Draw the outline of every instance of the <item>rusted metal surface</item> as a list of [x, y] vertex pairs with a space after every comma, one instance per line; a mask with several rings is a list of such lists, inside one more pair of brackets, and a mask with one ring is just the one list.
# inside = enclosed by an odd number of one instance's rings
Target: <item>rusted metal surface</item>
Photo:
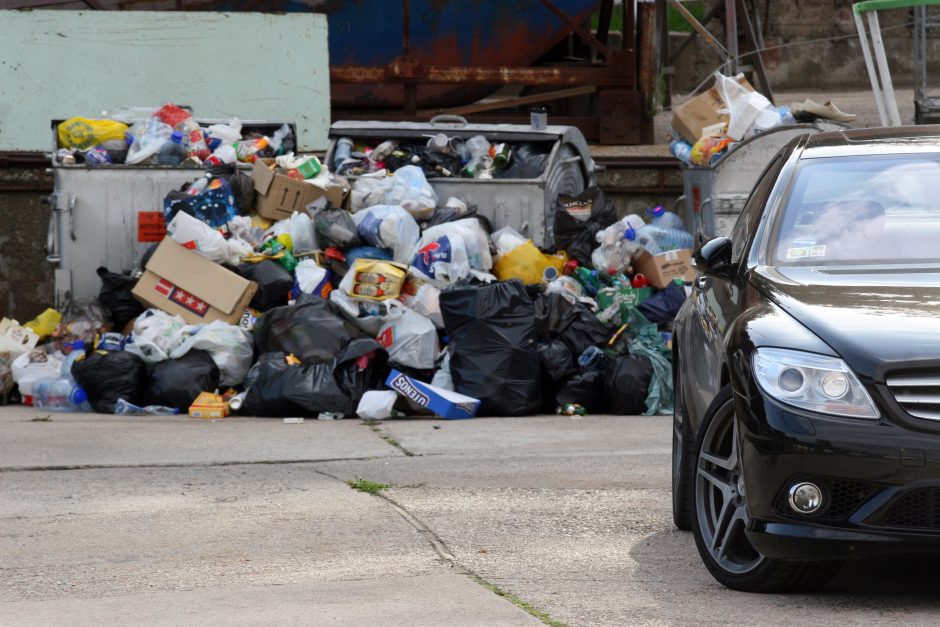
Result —
[[584, 41], [594, 49], [606, 56], [609, 54], [608, 47], [594, 36], [589, 30], [585, 28], [573, 18], [562, 10], [550, 0], [541, 0], [542, 4], [546, 6], [549, 10], [569, 25], [573, 31], [577, 33]]
[[575, 86], [579, 85], [610, 86], [621, 86], [631, 81], [633, 77], [630, 66], [618, 66], [616, 73], [600, 67], [518, 67], [426, 66], [401, 60], [397, 60], [386, 67], [346, 66], [332, 67], [330, 73], [331, 81], [335, 83], [352, 84], [365, 84], [399, 82], [410, 80], [434, 83], [505, 85], [518, 84], [552, 86]]
[[[656, 16], [655, 5], [650, 1], [640, 0], [637, 4], [637, 87], [643, 98], [643, 116], [650, 119], [655, 115], [655, 105], [654, 100], [657, 62], [655, 40], [656, 26], [655, 22]], [[647, 124], [642, 127], [643, 143], [653, 143], [652, 124]]]
[[555, 100], [594, 93], [598, 90], [594, 85], [579, 87], [535, 94], [530, 96], [503, 99], [454, 108], [446, 110], [445, 113], [455, 115], [466, 115], [532, 104], [548, 102]]

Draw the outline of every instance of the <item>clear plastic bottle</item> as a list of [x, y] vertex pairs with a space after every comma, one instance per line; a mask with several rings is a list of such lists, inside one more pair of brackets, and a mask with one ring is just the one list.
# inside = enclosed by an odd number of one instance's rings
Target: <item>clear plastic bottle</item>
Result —
[[53, 379], [40, 379], [34, 385], [32, 400], [34, 407], [56, 411], [71, 412], [86, 411], [90, 409], [85, 391], [71, 380], [64, 377]]
[[642, 245], [651, 254], [680, 249], [691, 249], [693, 244], [693, 238], [687, 231], [680, 229], [663, 228], [654, 224], [648, 224], [636, 231], [636, 241]]
[[211, 152], [208, 147], [202, 130], [198, 123], [190, 116], [177, 125], [176, 130], [182, 133], [186, 139], [188, 144], [188, 155], [204, 160], [210, 156]]
[[651, 223], [657, 226], [668, 229], [674, 229], [685, 230], [685, 226], [683, 220], [676, 214], [666, 210], [660, 205], [649, 211], [652, 217]]
[[353, 146], [353, 140], [346, 137], [338, 139], [334, 150], [333, 159], [333, 173], [340, 173], [344, 162], [351, 157]]
[[171, 134], [170, 141], [164, 142], [157, 155], [156, 160], [158, 165], [168, 165], [173, 166], [178, 165], [184, 161], [188, 155], [188, 151], [183, 145], [183, 134], [179, 131], [175, 131]]

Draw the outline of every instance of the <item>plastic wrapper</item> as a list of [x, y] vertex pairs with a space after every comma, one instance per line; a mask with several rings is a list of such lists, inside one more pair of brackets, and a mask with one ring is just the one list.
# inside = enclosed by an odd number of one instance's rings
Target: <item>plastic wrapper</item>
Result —
[[590, 300], [585, 298], [583, 286], [576, 280], [569, 276], [561, 276], [548, 283], [546, 290], [546, 294], [556, 293], [561, 295], [572, 304], [586, 300]]
[[122, 398], [116, 401], [114, 415], [142, 415], [161, 416], [178, 415], [181, 410], [169, 407], [154, 405], [142, 407], [129, 402]]
[[174, 241], [217, 263], [238, 264], [243, 257], [252, 254], [253, 250], [251, 245], [237, 236], [226, 239], [219, 230], [213, 228], [189, 214], [184, 212], [178, 212], [167, 226], [167, 233]]
[[405, 309], [398, 314], [393, 314], [387, 317], [376, 338], [388, 354], [390, 364], [397, 367], [411, 368], [419, 370], [429, 370], [434, 368], [440, 352], [436, 327], [430, 320], [409, 309]]
[[393, 262], [363, 259], [357, 259], [352, 265], [338, 287], [353, 300], [380, 301], [398, 298], [407, 275], [407, 266]]
[[604, 382], [604, 393], [611, 412], [620, 415], [637, 415], [645, 411], [648, 391], [653, 374], [653, 368], [648, 358], [629, 355], [622, 355], [613, 360], [613, 364], [607, 370]]
[[303, 364], [328, 363], [354, 339], [367, 337], [363, 332], [339, 315], [337, 308], [328, 301], [314, 297], [303, 296], [294, 306], [278, 307], [267, 312], [256, 323], [254, 331], [255, 342], [259, 353], [280, 352], [295, 355]]
[[357, 227], [350, 214], [346, 210], [339, 208], [329, 208], [318, 211], [313, 218], [316, 240], [319, 246], [324, 249], [333, 246], [343, 250], [361, 245], [361, 240], [357, 231]]
[[[562, 255], [547, 255], [543, 253], [529, 240], [498, 258], [493, 268], [493, 272], [499, 280], [519, 279], [528, 285], [535, 285], [546, 281], [548, 276], [557, 276], [561, 274], [566, 258]], [[547, 276], [546, 272], [549, 268], [553, 269]]]
[[493, 266], [488, 235], [477, 218], [473, 217], [445, 223], [430, 227], [425, 230], [418, 244], [418, 250], [443, 236], [454, 237], [460, 237], [463, 241], [471, 268], [486, 271], [492, 270]]
[[71, 350], [71, 345], [77, 341], [82, 341], [88, 346], [93, 345], [95, 336], [112, 330], [106, 311], [93, 299], [82, 299], [70, 302], [63, 313], [62, 319], [53, 335], [57, 349], [66, 353]]
[[154, 364], [169, 358], [170, 353], [177, 349], [183, 342], [183, 331], [186, 326], [185, 321], [179, 316], [154, 309], [149, 309], [136, 319], [129, 341], [125, 345], [125, 351], [138, 355], [146, 364]]
[[[153, 159], [173, 134], [173, 127], [163, 122], [157, 117], [151, 117], [147, 121], [135, 123], [129, 130], [133, 139], [125, 159], [126, 164], [131, 165], [145, 163]], [[125, 133], [120, 133], [122, 139]]]
[[93, 119], [74, 117], [61, 122], [57, 128], [58, 148], [72, 148], [84, 151], [110, 140], [123, 140], [128, 129], [126, 124], [111, 120]]
[[141, 358], [126, 351], [118, 352], [95, 352], [74, 363], [71, 373], [77, 384], [86, 392], [89, 403], [96, 412], [112, 414], [119, 398], [136, 405], [143, 405], [144, 388], [147, 380], [147, 366]]
[[178, 359], [193, 350], [207, 351], [220, 371], [219, 385], [226, 387], [241, 385], [252, 364], [254, 353], [253, 339], [249, 333], [240, 327], [231, 325], [223, 321], [214, 321], [206, 325], [196, 325], [185, 327], [182, 331], [183, 343], [170, 354], [170, 359]]
[[535, 349], [537, 340], [533, 304], [521, 281], [511, 281], [482, 286], [454, 286], [441, 293], [440, 302], [446, 331], [450, 339], [449, 347], [452, 351], [450, 364], [456, 392], [482, 400], [480, 415], [514, 416], [532, 414], [542, 405], [538, 355]]
[[566, 251], [569, 257], [578, 261], [581, 266], [590, 266], [592, 253], [596, 246], [596, 234], [617, 221], [616, 210], [597, 187], [591, 187], [576, 196], [559, 195], [556, 204], [554, 218], [554, 242], [557, 249]]
[[618, 326], [628, 323], [631, 311], [652, 295], [653, 289], [648, 287], [634, 288], [624, 280], [616, 282], [614, 286], [602, 288], [597, 295], [597, 302], [599, 309], [597, 315], [599, 320], [609, 325]]
[[421, 168], [414, 166], [405, 166], [395, 171], [394, 175], [389, 179], [390, 183], [384, 197], [383, 204], [398, 204], [408, 211], [416, 219], [426, 219], [431, 217], [437, 205], [438, 197], [434, 190], [428, 182]]
[[245, 263], [233, 268], [235, 272], [244, 278], [257, 283], [258, 288], [249, 305], [253, 309], [264, 312], [279, 306], [287, 305], [290, 293], [294, 284], [294, 277], [277, 262], [269, 259], [265, 259], [257, 263]]
[[411, 264], [413, 271], [439, 288], [443, 288], [469, 276], [471, 270], [469, 260], [463, 238], [458, 235], [444, 235], [419, 247]]
[[320, 266], [312, 259], [308, 259], [300, 261], [295, 269], [295, 280], [291, 292], [291, 297], [295, 299], [302, 294], [306, 294], [316, 296], [322, 298], [328, 298], [332, 290], [332, 286], [330, 282], [330, 271]]
[[204, 391], [216, 391], [220, 382], [220, 370], [208, 352], [200, 350], [190, 350], [179, 358], [163, 361], [154, 366], [147, 382], [144, 397], [144, 405], [156, 405], [175, 408], [185, 413], [193, 401]]
[[97, 268], [97, 273], [101, 280], [102, 286], [97, 300], [108, 313], [114, 329], [121, 330], [132, 320], [141, 314], [146, 308], [132, 295], [131, 291], [138, 281], [135, 277], [111, 272], [104, 266]]
[[365, 420], [382, 420], [388, 418], [392, 415], [394, 405], [398, 397], [398, 393], [388, 390], [383, 391], [367, 391], [362, 397], [356, 409], [356, 415]]
[[772, 107], [771, 102], [764, 96], [758, 92], [746, 88], [737, 81], [744, 75], [733, 77], [724, 76], [720, 72], [715, 72], [715, 85], [728, 110], [729, 116], [727, 135], [738, 142], [747, 136], [759, 113], [768, 107]]
[[379, 248], [389, 248], [393, 250], [393, 259], [397, 262], [407, 264], [411, 262], [420, 236], [420, 230], [416, 221], [405, 209], [396, 205], [378, 205], [359, 212], [353, 215], [359, 235], [368, 243]]
[[262, 355], [250, 374], [251, 383], [247, 391], [242, 408], [243, 413], [263, 417], [298, 416], [315, 416], [322, 412], [334, 412], [344, 415], [354, 415], [359, 402], [366, 391], [381, 388], [386, 371], [384, 350], [370, 337], [352, 341], [328, 361], [311, 365], [288, 365], [284, 354], [279, 352]]

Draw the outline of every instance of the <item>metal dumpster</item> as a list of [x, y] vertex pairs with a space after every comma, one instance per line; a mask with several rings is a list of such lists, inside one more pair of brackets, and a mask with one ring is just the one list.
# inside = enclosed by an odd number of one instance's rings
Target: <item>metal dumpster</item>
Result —
[[[428, 179], [442, 202], [452, 196], [464, 201], [469, 206], [476, 206], [478, 214], [490, 220], [495, 228], [511, 226], [541, 247], [551, 247], [553, 240], [553, 215], [555, 199], [560, 194], [574, 195], [595, 184], [595, 167], [583, 135], [577, 128], [569, 126], [549, 126], [540, 130], [522, 125], [494, 124], [470, 124], [458, 116], [437, 116], [427, 123], [412, 123], [340, 121], [332, 124], [329, 134], [330, 142], [325, 161], [331, 163], [337, 140], [343, 137], [365, 142], [373, 146], [388, 139], [426, 142], [428, 137], [438, 133], [466, 139], [480, 134], [492, 143], [505, 142], [512, 144], [527, 143], [542, 144], [548, 153], [543, 172], [535, 179], [479, 179], [454, 176]], [[357, 177], [348, 177], [354, 186]]]
[[761, 172], [779, 150], [795, 137], [846, 128], [842, 125], [826, 121], [819, 121], [813, 124], [799, 124], [775, 128], [740, 142], [714, 165], [705, 167], [682, 164], [683, 194], [686, 227], [693, 235], [697, 246], [715, 237], [729, 235]]
[[[96, 269], [103, 265], [113, 272], [127, 272], [135, 270], [147, 249], [164, 238], [165, 230], [163, 200], [168, 192], [196, 179], [205, 171], [200, 167], [121, 165], [66, 165], [59, 162], [53, 149], [54, 192], [50, 195], [51, 213], [47, 239], [47, 260], [54, 265], [55, 281], [55, 307], [61, 310], [71, 300], [97, 297], [101, 285]], [[269, 135], [282, 126], [284, 122], [265, 122], [243, 121], [243, 132], [256, 131]], [[202, 126], [228, 121], [199, 119]], [[53, 138], [58, 124], [58, 120], [52, 122]]]

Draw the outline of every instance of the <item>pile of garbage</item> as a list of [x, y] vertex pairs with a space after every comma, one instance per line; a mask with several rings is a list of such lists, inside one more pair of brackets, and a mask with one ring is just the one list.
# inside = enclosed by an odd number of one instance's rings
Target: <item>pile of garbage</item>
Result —
[[[559, 196], [554, 211], [554, 250], [541, 250], [514, 229], [489, 222], [459, 198], [439, 198], [427, 177], [427, 162], [390, 164], [396, 153], [415, 154], [412, 147], [361, 146], [332, 160], [339, 170], [349, 173], [354, 162], [369, 170], [352, 184], [310, 155], [274, 154], [290, 146], [290, 136], [236, 139], [237, 120], [223, 127], [191, 129], [185, 157], [204, 163], [206, 172], [179, 190], [168, 190], [164, 203], [166, 237], [148, 251], [135, 273], [123, 274], [100, 268], [101, 290], [95, 301], [74, 301], [62, 312], [50, 309], [23, 325], [5, 318], [0, 326], [0, 395], [16, 392], [21, 403], [47, 409], [125, 414], [176, 414], [218, 419], [233, 412], [262, 417], [385, 418], [397, 413], [462, 418], [476, 415], [515, 416], [547, 412], [576, 413], [659, 414], [672, 412], [671, 325], [687, 295], [692, 239], [678, 216], [657, 206], [647, 216], [619, 216], [600, 190], [591, 188], [576, 196]], [[144, 152], [153, 129], [190, 128], [192, 117], [167, 118], [168, 104], [129, 128]], [[241, 142], [252, 142], [251, 167], [212, 159], [222, 153], [247, 154]], [[485, 168], [512, 168], [522, 147], [497, 152], [507, 163], [486, 162]], [[84, 147], [86, 155], [111, 140], [99, 134]], [[149, 158], [159, 159], [168, 143], [164, 142]], [[126, 159], [139, 157], [132, 141]], [[119, 121], [95, 120], [98, 129]]]

